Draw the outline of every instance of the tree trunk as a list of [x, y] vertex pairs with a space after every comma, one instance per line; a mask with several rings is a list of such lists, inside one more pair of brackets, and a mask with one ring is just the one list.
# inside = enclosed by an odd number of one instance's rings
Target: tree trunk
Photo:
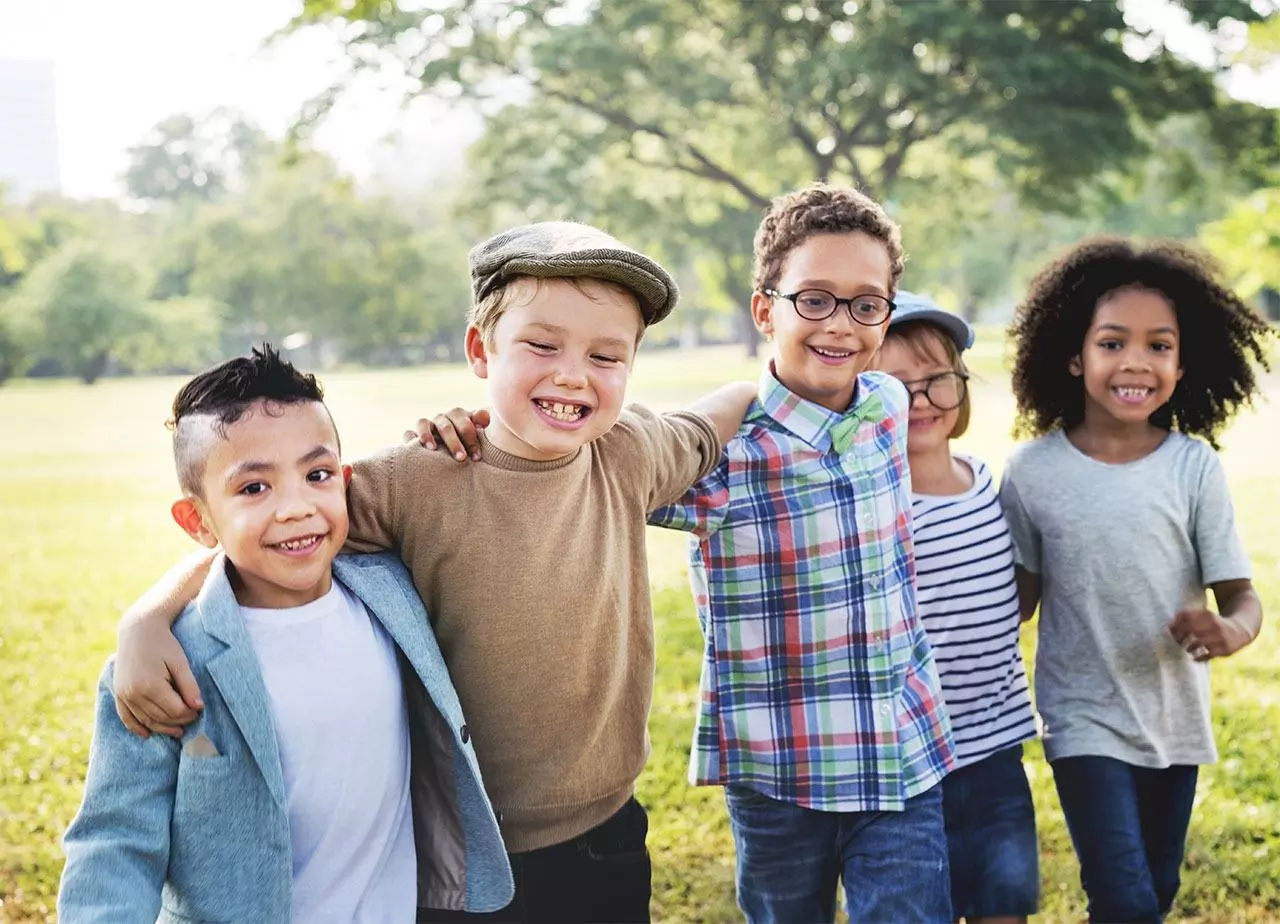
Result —
[[759, 332], [755, 326], [751, 311], [752, 289], [730, 278], [725, 285], [728, 294], [736, 307], [736, 313], [738, 321], [741, 339], [746, 348], [747, 356], [754, 359], [758, 356], [760, 337]]
[[80, 376], [84, 384], [92, 385], [102, 376], [108, 363], [109, 355], [107, 351], [103, 350], [97, 352], [87, 359], [80, 371]]

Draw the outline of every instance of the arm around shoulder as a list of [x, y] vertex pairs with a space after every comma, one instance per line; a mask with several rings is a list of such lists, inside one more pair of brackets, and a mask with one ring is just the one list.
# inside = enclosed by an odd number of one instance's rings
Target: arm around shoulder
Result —
[[730, 441], [741, 427], [744, 418], [751, 404], [758, 392], [758, 386], [754, 383], [746, 381], [736, 381], [725, 385], [691, 403], [686, 410], [702, 414], [711, 419], [722, 447]]
[[396, 547], [398, 543], [397, 493], [396, 489], [397, 465], [409, 451], [403, 445], [388, 448], [354, 463], [347, 490], [349, 517], [349, 533], [343, 551], [350, 553], [367, 553], [385, 551]]
[[67, 924], [154, 922], [161, 911], [161, 895], [169, 863], [170, 829], [179, 758], [179, 743], [166, 737], [138, 738], [125, 728], [114, 709], [113, 666], [109, 663], [100, 680], [97, 696], [95, 726], [82, 805], [62, 841], [67, 859], [59, 891], [58, 918]]

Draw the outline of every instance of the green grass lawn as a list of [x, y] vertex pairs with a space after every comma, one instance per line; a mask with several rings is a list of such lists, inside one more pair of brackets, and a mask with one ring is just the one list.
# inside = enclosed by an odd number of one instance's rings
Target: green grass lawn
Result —
[[[195, 546], [167, 518], [176, 490], [164, 422], [178, 379], [107, 381], [93, 387], [18, 382], [0, 390], [0, 667], [0, 921], [51, 920], [62, 858], [57, 841], [78, 805], [91, 729], [93, 690], [103, 660], [112, 648], [118, 613], [174, 560]], [[1214, 667], [1215, 719], [1222, 762], [1202, 773], [1177, 918], [1218, 922], [1280, 920], [1280, 686], [1275, 630], [1269, 630], [1244, 654]], [[696, 695], [701, 641], [686, 585], [684, 536], [654, 530], [650, 542], [659, 644], [658, 682], [651, 726], [654, 752], [639, 789], [651, 812], [655, 915], [663, 920], [710, 922], [739, 920], [733, 900], [733, 851], [719, 789], [688, 787], [685, 776]], [[482, 385], [461, 367], [424, 370], [342, 373], [324, 377], [349, 458], [396, 439], [406, 425], [425, 413], [483, 401]], [[1225, 440], [1224, 462], [1231, 479], [1242, 534], [1255, 564], [1255, 579], [1272, 619], [1280, 612], [1280, 481], [1274, 471], [1280, 406], [1266, 403], [1237, 422]], [[729, 348], [641, 356], [631, 397], [667, 409], [733, 376], [756, 377], [757, 366]], [[1075, 865], [1046, 765], [1033, 746], [1029, 763], [1039, 814], [1045, 911], [1040, 921], [1079, 920], [1083, 906]], [[962, 446], [998, 467], [1008, 450], [1012, 409], [996, 339], [984, 339], [973, 354], [978, 375], [975, 421]]]

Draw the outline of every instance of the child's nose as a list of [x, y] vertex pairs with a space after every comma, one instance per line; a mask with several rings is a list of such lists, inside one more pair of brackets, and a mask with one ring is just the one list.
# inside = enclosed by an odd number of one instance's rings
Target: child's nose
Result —
[[1122, 368], [1134, 371], [1143, 371], [1149, 368], [1149, 360], [1145, 350], [1140, 348], [1130, 348], [1125, 351], [1122, 360]]
[[585, 388], [587, 384], [587, 374], [580, 364], [567, 360], [557, 367], [553, 379], [554, 384], [561, 387], [572, 388]]
[[301, 493], [295, 493], [284, 498], [276, 510], [276, 519], [282, 521], [305, 518], [315, 512], [315, 505]]

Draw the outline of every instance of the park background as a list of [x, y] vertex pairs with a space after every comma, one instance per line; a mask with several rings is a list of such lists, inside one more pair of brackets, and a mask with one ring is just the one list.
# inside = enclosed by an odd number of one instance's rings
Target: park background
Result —
[[[676, 316], [651, 332], [637, 364], [631, 397], [670, 409], [731, 377], [756, 377], [761, 360], [747, 315], [751, 234], [771, 196], [818, 177], [857, 184], [882, 200], [903, 226], [909, 261], [903, 283], [980, 322], [976, 423], [961, 445], [999, 467], [1013, 442], [1004, 325], [1037, 268], [1090, 232], [1173, 236], [1209, 249], [1250, 304], [1275, 319], [1280, 309], [1280, 16], [1271, 0], [1040, 2], [820, 0], [572, 0], [298, 0], [262, 39], [267, 54], [298, 42], [327, 42], [339, 65], [324, 86], [297, 94], [286, 126], [265, 126], [232, 105], [173, 111], [131, 143], [111, 190], [81, 195], [0, 195], [0, 618], [0, 920], [51, 920], [61, 857], [58, 841], [81, 795], [95, 677], [113, 645], [117, 614], [188, 546], [166, 513], [176, 490], [163, 422], [180, 376], [267, 339], [322, 374], [350, 456], [392, 441], [420, 414], [484, 401], [482, 387], [458, 361], [468, 295], [464, 254], [474, 240], [518, 220], [569, 217], [593, 222], [665, 260], [686, 293]], [[1216, 728], [1222, 761], [1202, 775], [1178, 917], [1210, 921], [1280, 921], [1280, 688], [1273, 630], [1242, 654], [1214, 667]], [[701, 643], [687, 588], [684, 537], [653, 531], [650, 542], [660, 650], [651, 760], [640, 790], [652, 813], [656, 918], [677, 921], [734, 921], [731, 842], [718, 789], [693, 789], [684, 782]], [[1266, 611], [1280, 612], [1280, 482], [1275, 473], [1280, 384], [1264, 375], [1267, 398], [1228, 431], [1223, 456]], [[388, 97], [432, 104], [438, 131], [393, 139], [379, 169], [352, 171], [330, 133], [352, 101]], [[1082, 917], [1078, 875], [1047, 770], [1035, 745], [1029, 763], [1040, 818], [1045, 920]], [[0, 0], [0, 49], [18, 3]]]

